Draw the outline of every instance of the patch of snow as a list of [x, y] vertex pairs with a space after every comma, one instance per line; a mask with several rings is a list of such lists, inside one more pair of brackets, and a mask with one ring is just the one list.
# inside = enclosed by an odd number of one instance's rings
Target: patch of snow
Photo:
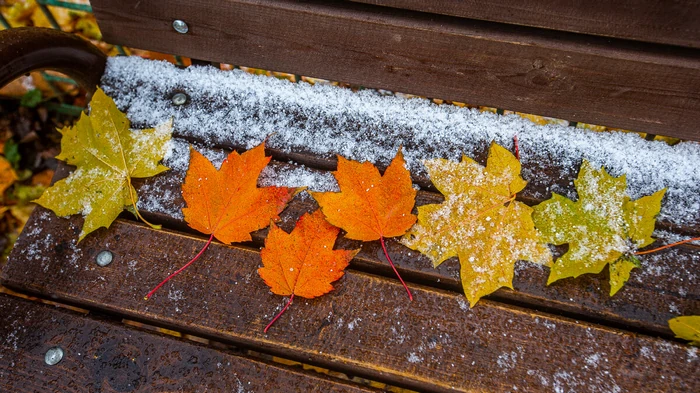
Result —
[[500, 368], [502, 372], [510, 371], [510, 370], [514, 369], [517, 363], [518, 355], [516, 352], [507, 352], [500, 354], [497, 358], [496, 362]]
[[323, 192], [338, 192], [339, 188], [335, 179], [331, 173], [311, 169], [299, 164], [293, 164], [284, 166], [268, 166], [264, 168], [258, 180], [258, 187], [282, 186], [285, 187], [307, 187], [310, 191]]
[[457, 300], [458, 304], [460, 309], [464, 311], [468, 311], [470, 310], [469, 303], [466, 302], [463, 297], [458, 297]]
[[[103, 88], [127, 114], [134, 127], [151, 127], [174, 118], [174, 135], [216, 146], [251, 148], [267, 138], [268, 147], [291, 153], [310, 153], [330, 158], [337, 154], [359, 161], [369, 161], [385, 167], [401, 145], [409, 168], [415, 176], [425, 176], [422, 159], [439, 158], [459, 160], [463, 154], [474, 157], [493, 141], [512, 149], [514, 135], [518, 134], [524, 178], [531, 183], [523, 193], [542, 199], [534, 190], [540, 188], [574, 197], [574, 192], [566, 180], [575, 178], [582, 160], [587, 159], [596, 167], [604, 166], [615, 177], [626, 173], [629, 195], [634, 199], [668, 187], [660, 217], [676, 224], [698, 223], [700, 219], [700, 144], [686, 141], [673, 147], [658, 141], [647, 141], [633, 133], [601, 133], [558, 125], [537, 125], [516, 115], [501, 115], [448, 105], [437, 105], [428, 100], [382, 96], [369, 90], [357, 92], [332, 86], [292, 82], [237, 71], [221, 71], [208, 67], [192, 67], [180, 69], [166, 62], [151, 61], [133, 57], [110, 57], [102, 82]], [[174, 91], [184, 91], [190, 98], [188, 105], [174, 106], [169, 99]], [[541, 166], [556, 163], [556, 168], [547, 175]], [[565, 183], [552, 185], [553, 179], [562, 179]]]
[[423, 357], [420, 356], [413, 352], [411, 352], [407, 358], [408, 362], [411, 363], [419, 363], [423, 361]]

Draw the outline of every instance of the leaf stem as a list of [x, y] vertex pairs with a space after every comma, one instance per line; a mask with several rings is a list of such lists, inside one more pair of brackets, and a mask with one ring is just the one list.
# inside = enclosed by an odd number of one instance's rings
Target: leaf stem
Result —
[[269, 323], [264, 329], [264, 333], [267, 333], [271, 326], [276, 322], [292, 303], [294, 298], [294, 294], [293, 292], [287, 303], [283, 308]]
[[384, 237], [380, 235], [380, 240], [383, 251], [393, 270], [400, 281], [406, 290], [410, 300], [412, 301], [413, 297], [408, 287], [404, 281], [401, 277], [394, 264], [388, 253], [385, 243]]
[[137, 207], [137, 204], [136, 199], [133, 194], [133, 191], [131, 181], [131, 177], [127, 175], [128, 182], [128, 186], [130, 197], [134, 211], [139, 219], [143, 222], [151, 227], [151, 228], [159, 230], [163, 227], [160, 225], [153, 224], [146, 220], [140, 213]]
[[160, 283], [146, 295], [144, 299], [147, 300], [160, 288], [171, 279], [183, 271], [200, 257], [208, 247], [211, 243], [214, 237], [214, 234], [212, 234], [207, 242], [197, 255], [193, 258], [186, 264], [182, 267], [170, 275]]
[[515, 135], [513, 136], [514, 146], [514, 154], [517, 160], [520, 161], [520, 156], [519, 143], [517, 135]]
[[653, 253], [661, 250], [679, 245], [690, 242], [700, 240], [700, 237], [694, 237], [696, 238], [692, 238], [677, 242], [666, 245], [656, 248], [649, 250], [642, 251], [638, 251], [633, 254], [637, 255], [643, 255]]

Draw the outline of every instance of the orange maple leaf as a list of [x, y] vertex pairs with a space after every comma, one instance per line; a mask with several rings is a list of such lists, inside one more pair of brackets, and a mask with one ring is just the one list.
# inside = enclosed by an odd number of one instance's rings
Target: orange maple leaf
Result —
[[307, 298], [314, 298], [329, 292], [333, 289], [332, 282], [341, 278], [351, 259], [357, 254], [360, 250], [333, 250], [333, 246], [339, 233], [339, 229], [328, 223], [321, 212], [318, 210], [311, 214], [307, 213], [300, 218], [292, 232], [288, 234], [273, 223], [265, 242], [265, 246], [261, 252], [263, 267], [257, 271], [274, 294], [291, 297], [282, 310], [264, 329], [265, 333], [271, 326], [291, 304], [295, 295]]
[[416, 190], [413, 188], [410, 173], [407, 168], [400, 148], [382, 177], [374, 165], [368, 162], [361, 163], [338, 156], [338, 169], [333, 173], [339, 185], [340, 192], [311, 193], [319, 204], [328, 221], [332, 224], [341, 228], [347, 232], [346, 238], [367, 241], [380, 240], [386, 257], [397, 276], [404, 286], [411, 301], [412, 297], [409, 289], [401, 278], [386, 250], [384, 239], [388, 237], [402, 236], [416, 221], [416, 216], [411, 213], [415, 203]]
[[152, 290], [146, 297], [147, 300], [153, 293], [170, 279], [185, 269], [202, 255], [211, 242], [215, 238], [226, 244], [251, 240], [250, 232], [267, 227], [272, 220], [278, 220], [280, 213], [295, 193], [296, 188], [278, 187], [257, 188], [257, 179], [272, 157], [266, 157], [264, 151], [264, 142], [258, 146], [242, 154], [232, 151], [221, 165], [218, 171], [208, 159], [194, 149], [190, 149], [190, 163], [182, 189], [183, 197], [188, 206], [182, 210], [185, 220], [191, 228], [203, 233], [211, 235], [208, 241], [200, 252], [184, 266], [172, 274]]

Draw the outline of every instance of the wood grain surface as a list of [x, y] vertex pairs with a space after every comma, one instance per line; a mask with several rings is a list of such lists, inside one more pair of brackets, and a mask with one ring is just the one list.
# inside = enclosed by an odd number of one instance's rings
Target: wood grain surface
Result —
[[474, 19], [572, 32], [651, 42], [700, 48], [700, 3], [696, 0], [667, 1], [653, 0], [623, 0], [619, 1], [597, 0], [589, 0], [584, 2], [572, 0], [499, 0], [486, 2], [473, 0], [436, 0], [426, 1], [404, 0], [351, 0], [356, 2]]
[[[267, 0], [257, 1], [233, 0], [227, 2], [176, 0], [165, 2], [142, 0], [94, 0], [92, 4], [105, 39], [112, 43], [203, 59], [347, 82], [373, 87], [554, 117], [700, 141], [697, 125], [700, 121], [700, 50], [654, 45], [458, 18], [347, 2]], [[179, 34], [171, 28], [174, 19], [184, 19], [190, 28], [188, 34]]]
[[[700, 361], [695, 350], [681, 344], [485, 300], [470, 310], [462, 294], [411, 284], [416, 301], [410, 303], [397, 280], [349, 270], [330, 294], [313, 300], [298, 299], [266, 335], [262, 329], [287, 300], [271, 294], [256, 272], [261, 265], [258, 248], [213, 244], [200, 261], [167, 285], [149, 301], [143, 300], [144, 293], [204, 246], [205, 239], [164, 230], [158, 231], [127, 221], [116, 221], [108, 231], [100, 229], [76, 245], [80, 219], [60, 219], [41, 209], [33, 217], [2, 273], [2, 282], [10, 288], [199, 335], [291, 359], [418, 390], [439, 391], [536, 391], [557, 387], [565, 390], [614, 391], [698, 391], [700, 382], [695, 372]], [[104, 268], [94, 264], [96, 254], [107, 249], [115, 255], [112, 263]]]
[[[13, 393], [36, 392], [219, 392], [287, 392], [294, 391], [365, 392], [374, 391], [346, 383], [338, 382], [322, 376], [250, 359], [171, 337], [142, 331], [122, 325], [2, 294], [0, 294], [0, 315], [3, 319], [0, 329], [0, 391]], [[57, 365], [50, 366], [45, 363], [44, 357], [49, 348], [60, 347], [65, 354]]]

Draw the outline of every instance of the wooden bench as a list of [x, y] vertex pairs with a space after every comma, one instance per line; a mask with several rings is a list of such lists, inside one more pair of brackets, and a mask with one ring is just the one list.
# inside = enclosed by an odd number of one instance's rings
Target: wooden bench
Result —
[[[317, 299], [300, 301], [265, 334], [263, 328], [284, 303], [256, 276], [266, 230], [255, 232], [251, 243], [230, 245], [214, 242], [203, 258], [146, 302], [143, 294], [205, 245], [206, 237], [188, 228], [178, 211], [185, 205], [179, 190], [186, 167], [169, 157], [172, 170], [137, 183], [142, 214], [165, 227], [157, 231], [125, 216], [76, 243], [82, 217], [60, 218], [42, 207], [35, 210], [1, 274], [2, 284], [18, 292], [90, 311], [84, 314], [0, 295], [0, 391], [369, 391], [401, 388], [421, 391], [572, 392], [700, 391], [699, 351], [674, 338], [666, 322], [677, 315], [700, 315], [700, 248], [689, 244], [649, 256], [621, 292], [610, 298], [607, 274], [587, 275], [545, 286], [549, 270], [523, 261], [517, 263], [513, 290], [501, 289], [470, 309], [462, 292], [457, 259], [433, 269], [431, 261], [391, 239], [388, 248], [416, 299], [410, 303], [375, 242], [365, 243], [334, 291]], [[359, 85], [700, 141], [700, 42], [697, 7], [640, 2], [633, 10], [593, 1], [588, 10], [551, 1], [512, 1], [500, 6], [464, 2], [355, 1], [175, 1], [92, 0], [105, 41], [220, 63], [235, 64], [352, 83]], [[361, 133], [383, 126], [366, 111], [352, 112], [352, 122], [340, 122], [338, 111], [356, 101], [386, 104], [387, 111], [410, 117], [406, 102], [331, 88], [325, 90], [246, 77], [228, 102], [210, 93], [226, 85], [192, 88], [206, 78], [228, 78], [205, 68], [181, 70], [160, 63], [147, 75], [136, 74], [144, 60], [111, 59], [100, 84], [130, 116], [135, 127], [151, 126], [174, 115], [176, 152], [191, 143], [214, 157], [248, 147], [244, 138], [193, 132], [197, 124], [218, 124], [226, 130], [251, 125], [265, 131], [267, 115], [280, 115], [279, 124], [301, 130], [325, 124], [341, 133]], [[0, 79], [37, 67], [59, 69], [89, 86], [103, 76], [104, 58], [80, 42], [56, 33], [12, 31], [0, 34], [0, 54], [19, 59]], [[563, 157], [532, 149], [537, 145], [522, 132], [523, 174], [530, 184], [517, 198], [533, 206], [553, 191], [575, 196], [572, 183], [581, 159], [568, 149]], [[318, 153], [312, 146], [283, 146], [270, 137], [271, 168], [279, 174], [305, 164], [307, 172], [322, 177], [335, 167], [334, 155]], [[688, 210], [688, 200], [670, 190], [656, 228], [664, 238], [700, 235], [700, 208], [679, 219], [674, 213]], [[298, 194], [283, 213], [280, 226], [289, 232], [298, 217], [317, 208], [315, 201]], [[418, 206], [442, 200], [424, 173], [413, 172]], [[301, 91], [310, 101], [333, 95], [345, 101], [295, 112], [290, 94]], [[203, 338], [199, 344], [122, 323], [122, 318]], [[445, 123], [448, 106], [409, 106], [430, 115], [428, 131]], [[494, 126], [535, 132], [525, 119], [491, 115]], [[475, 137], [471, 153], [483, 164], [489, 141]], [[619, 146], [629, 156], [653, 143], [630, 136], [618, 140], [633, 141], [633, 147]], [[538, 135], [574, 132], [572, 127], [537, 127]], [[106, 267], [95, 264], [96, 256], [107, 249], [114, 258]], [[189, 96], [184, 107], [169, 104], [175, 91]], [[257, 82], [280, 94], [255, 97]], [[56, 358], [56, 347], [63, 351], [62, 361], [50, 366], [44, 356]], [[185, 21], [188, 32], [180, 34], [172, 27], [175, 20]], [[358, 242], [340, 238], [338, 248], [360, 247]], [[250, 102], [272, 103], [256, 114]], [[330, 370], [323, 375], [295, 362]], [[56, 177], [66, 176], [70, 168], [63, 166]], [[582, 132], [584, 138], [609, 138]], [[406, 151], [429, 147], [404, 145]], [[700, 183], [687, 188], [700, 192]], [[683, 152], [668, 148], [669, 156]]]

